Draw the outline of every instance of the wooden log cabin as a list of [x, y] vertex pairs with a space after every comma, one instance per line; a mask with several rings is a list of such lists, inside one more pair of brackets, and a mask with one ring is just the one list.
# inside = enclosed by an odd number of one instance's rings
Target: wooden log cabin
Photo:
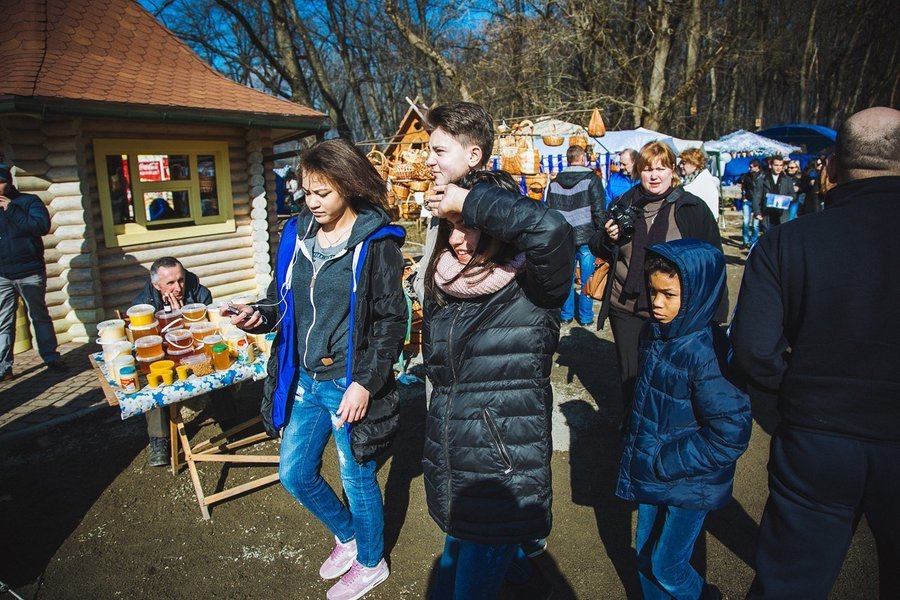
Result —
[[46, 203], [52, 219], [51, 232], [43, 238], [48, 275], [47, 302], [60, 342], [86, 341], [96, 334], [96, 324], [125, 308], [147, 279], [151, 262], [162, 256], [177, 256], [219, 300], [244, 292], [263, 294], [269, 282], [272, 262], [277, 245], [273, 161], [273, 144], [323, 132], [330, 127], [323, 113], [244, 87], [220, 75], [137, 3], [131, 0], [42, 0], [22, 3], [0, 23], [0, 56], [4, 56], [6, 74], [0, 78], [0, 155], [14, 166], [14, 183], [21, 191], [38, 195]]

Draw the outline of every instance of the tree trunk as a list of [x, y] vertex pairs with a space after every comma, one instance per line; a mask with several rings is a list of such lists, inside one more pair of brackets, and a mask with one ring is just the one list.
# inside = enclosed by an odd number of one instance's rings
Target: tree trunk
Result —
[[670, 28], [670, 23], [669, 3], [664, 0], [657, 0], [656, 5], [657, 14], [655, 20], [655, 45], [649, 86], [647, 96], [647, 113], [643, 120], [644, 126], [650, 129], [657, 129], [660, 125], [660, 114], [662, 98], [666, 83], [666, 66], [672, 42], [672, 32]]
[[807, 35], [801, 64], [800, 81], [800, 93], [799, 114], [800, 122], [805, 124], [808, 120], [808, 93], [809, 79], [812, 69], [812, 61], [815, 44], [815, 25], [818, 11], [820, 4], [820, 0], [817, 0], [813, 6], [808, 24]]
[[336, 35], [338, 51], [348, 80], [348, 84], [353, 95], [366, 139], [375, 139], [375, 134], [362, 92], [362, 87], [358, 77], [354, 63], [350, 56], [350, 50], [347, 43], [348, 35], [348, 28], [346, 24], [346, 4], [342, 3], [340, 16], [336, 11], [335, 2], [326, 2], [332, 28]]
[[[691, 6], [687, 29], [687, 46], [685, 66], [685, 78], [690, 77], [694, 72], [697, 66], [700, 42], [701, 24], [701, 0], [691, 0]], [[690, 95], [688, 103], [689, 113], [692, 119], [696, 116], [697, 110], [697, 102], [696, 104], [697, 95], [695, 89]]]

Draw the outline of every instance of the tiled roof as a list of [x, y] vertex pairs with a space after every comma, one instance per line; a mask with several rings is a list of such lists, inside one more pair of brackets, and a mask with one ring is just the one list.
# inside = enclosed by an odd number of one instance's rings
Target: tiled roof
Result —
[[324, 120], [326, 116], [312, 109], [248, 88], [230, 80], [218, 73], [134, 0], [0, 0], [4, 17], [0, 22], [0, 54], [3, 58], [3, 74], [0, 78], [0, 95], [32, 98], [44, 101], [79, 101], [117, 105], [136, 105], [161, 109], [219, 111], [243, 113], [280, 119]]

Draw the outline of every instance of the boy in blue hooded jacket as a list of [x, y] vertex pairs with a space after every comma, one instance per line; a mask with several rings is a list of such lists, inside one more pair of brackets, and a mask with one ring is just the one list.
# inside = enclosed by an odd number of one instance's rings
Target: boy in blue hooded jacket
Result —
[[725, 506], [731, 496], [736, 461], [747, 448], [751, 430], [751, 414], [748, 396], [729, 382], [723, 374], [727, 346], [719, 344], [726, 339], [714, 328], [713, 317], [725, 283], [724, 256], [710, 244], [696, 240], [678, 240], [649, 247], [646, 269], [653, 314], [642, 331], [640, 346], [640, 367], [632, 413], [625, 439], [616, 493], [621, 498], [639, 503], [635, 544], [644, 599], [668, 598], [689, 599], [722, 597], [690, 566], [690, 557], [707, 512]]

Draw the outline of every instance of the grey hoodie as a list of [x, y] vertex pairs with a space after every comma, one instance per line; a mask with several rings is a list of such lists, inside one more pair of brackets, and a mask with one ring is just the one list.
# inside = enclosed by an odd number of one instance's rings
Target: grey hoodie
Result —
[[297, 354], [300, 366], [318, 380], [328, 380], [343, 377], [346, 372], [346, 356], [348, 345], [351, 283], [354, 247], [382, 226], [390, 223], [390, 217], [382, 210], [365, 206], [359, 212], [345, 249], [320, 266], [315, 274], [313, 264], [307, 245], [303, 241], [316, 235], [319, 225], [309, 212], [301, 214], [297, 229], [300, 239], [299, 250], [292, 271], [292, 284], [297, 332]]

